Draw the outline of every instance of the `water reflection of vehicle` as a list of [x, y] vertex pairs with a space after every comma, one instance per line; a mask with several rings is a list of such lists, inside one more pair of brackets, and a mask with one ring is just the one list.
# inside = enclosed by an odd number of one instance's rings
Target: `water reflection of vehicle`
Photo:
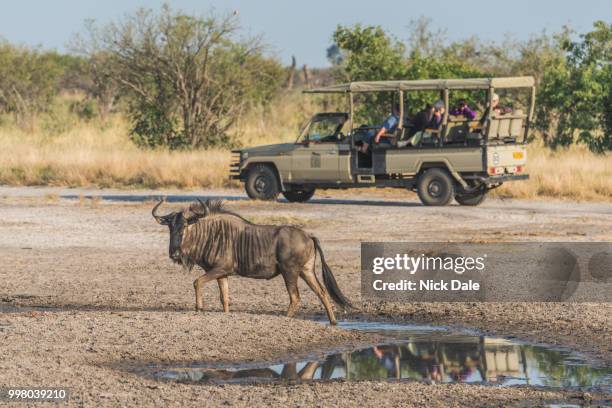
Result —
[[206, 369], [179, 371], [167, 371], [163, 378], [182, 381], [222, 382], [254, 382], [285, 381], [296, 382], [312, 380], [346, 379], [351, 380], [408, 379], [436, 382], [483, 382], [501, 384], [528, 384], [554, 386], [585, 386], [605, 384], [609, 370], [570, 363], [568, 354], [560, 351], [550, 350], [535, 346], [523, 345], [500, 339], [471, 336], [437, 336], [433, 338], [429, 335], [411, 337], [400, 344], [381, 345], [353, 351], [328, 355], [325, 359], [303, 362], [294, 362], [262, 368], [255, 368], [239, 370], [221, 369]]

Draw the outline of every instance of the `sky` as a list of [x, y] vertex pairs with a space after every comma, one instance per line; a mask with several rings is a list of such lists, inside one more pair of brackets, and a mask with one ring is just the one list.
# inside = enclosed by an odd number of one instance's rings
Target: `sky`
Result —
[[104, 24], [142, 7], [157, 9], [165, 2], [173, 8], [190, 13], [205, 14], [212, 8], [219, 14], [238, 12], [243, 33], [247, 35], [262, 35], [271, 52], [288, 65], [292, 55], [296, 56], [298, 65], [307, 64], [311, 67], [323, 67], [329, 65], [326, 59], [326, 49], [331, 43], [331, 36], [337, 24], [348, 25], [358, 23], [381, 26], [400, 40], [408, 39], [410, 21], [423, 16], [431, 18], [434, 28], [446, 29], [449, 38], [456, 40], [476, 35], [485, 40], [503, 40], [506, 34], [521, 40], [545, 30], [550, 33], [559, 31], [566, 24], [580, 32], [589, 31], [596, 19], [612, 22], [612, 0], [514, 0], [510, 1], [488, 0], [438, 1], [380, 0], [302, 0], [182, 0], [168, 1], [146, 0], [58, 0], [50, 1], [18, 0], [0, 0], [0, 36], [12, 42], [65, 51], [68, 41], [82, 29], [85, 20], [92, 19]]

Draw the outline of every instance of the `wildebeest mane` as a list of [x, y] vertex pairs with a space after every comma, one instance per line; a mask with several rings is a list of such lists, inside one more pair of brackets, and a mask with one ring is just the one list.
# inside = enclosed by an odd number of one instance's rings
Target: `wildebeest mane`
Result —
[[225, 206], [225, 202], [222, 200], [213, 200], [207, 199], [205, 203], [200, 200], [197, 202], [190, 205], [190, 210], [204, 211], [204, 205], [208, 211], [208, 215], [222, 214], [226, 214], [234, 216], [249, 224], [253, 224], [252, 222], [246, 219], [240, 215], [229, 210]]

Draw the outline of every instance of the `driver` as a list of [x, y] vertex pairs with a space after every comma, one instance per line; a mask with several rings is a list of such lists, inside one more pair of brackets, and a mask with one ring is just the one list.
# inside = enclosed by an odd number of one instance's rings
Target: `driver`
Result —
[[368, 149], [371, 145], [380, 143], [391, 144], [390, 140], [387, 138], [382, 138], [382, 136], [387, 135], [393, 135], [398, 126], [399, 122], [399, 103], [394, 103], [393, 105], [391, 114], [386, 118], [381, 127], [379, 131], [375, 134], [371, 130], [368, 134], [367, 138], [365, 139], [360, 147], [360, 151], [363, 153], [367, 153]]

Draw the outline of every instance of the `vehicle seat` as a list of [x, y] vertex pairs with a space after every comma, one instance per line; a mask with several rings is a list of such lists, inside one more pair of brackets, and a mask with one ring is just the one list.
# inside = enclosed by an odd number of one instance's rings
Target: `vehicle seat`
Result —
[[446, 138], [445, 144], [449, 144], [464, 143], [469, 132], [468, 123], [466, 122], [457, 122], [455, 123], [449, 123], [449, 129], [448, 134]]
[[509, 128], [510, 137], [519, 137], [521, 136], [524, 118], [524, 115], [522, 110], [517, 110], [514, 115], [519, 117], [516, 117], [511, 120], [510, 129]]
[[497, 119], [498, 125], [497, 135], [491, 134], [490, 133], [490, 137], [497, 137], [502, 138], [509, 137], [510, 135], [510, 123], [512, 119], [501, 117], [503, 118]]
[[488, 137], [491, 138], [496, 138], [498, 134], [499, 126], [500, 125], [499, 120], [495, 118], [491, 118], [489, 121]]
[[520, 137], [525, 116], [521, 110], [518, 110], [511, 114], [491, 118], [489, 130], [489, 138], [515, 138]]

